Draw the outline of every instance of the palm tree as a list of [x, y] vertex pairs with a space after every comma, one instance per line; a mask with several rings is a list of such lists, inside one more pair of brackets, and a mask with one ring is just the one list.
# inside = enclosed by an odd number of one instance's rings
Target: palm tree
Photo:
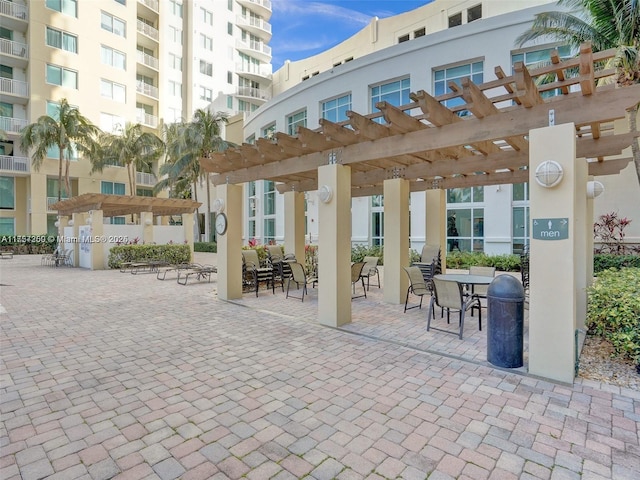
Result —
[[127, 169], [131, 197], [136, 195], [136, 171], [151, 171], [152, 165], [162, 154], [164, 150], [164, 142], [153, 133], [143, 132], [141, 124], [126, 123], [125, 127], [119, 126], [116, 134], [106, 133], [100, 137], [100, 157], [94, 161], [92, 172], [102, 171], [105, 165], [119, 165]]
[[[612, 66], [616, 68], [616, 83], [620, 86], [627, 86], [640, 83], [640, 0], [559, 0], [557, 5], [570, 7], [570, 11], [554, 11], [537, 14], [531, 27], [515, 40], [520, 47], [527, 42], [543, 38], [551, 38], [568, 44], [577, 49], [583, 42], [591, 42], [594, 52], [616, 47], [617, 51]], [[638, 179], [640, 184], [640, 148], [637, 137], [632, 144], [632, 151]], [[640, 102], [629, 110], [629, 124], [631, 132], [637, 132], [637, 119]]]
[[57, 147], [59, 152], [58, 187], [58, 202], [62, 197], [63, 162], [65, 166], [64, 178], [66, 193], [71, 196], [71, 188], [69, 174], [70, 160], [75, 152], [94, 158], [97, 150], [97, 139], [100, 129], [83, 116], [76, 107], [70, 105], [66, 99], [62, 99], [59, 104], [59, 109], [55, 118], [48, 115], [43, 115], [34, 123], [27, 126], [20, 131], [20, 143], [25, 151], [32, 149], [32, 163], [37, 172], [51, 147]]

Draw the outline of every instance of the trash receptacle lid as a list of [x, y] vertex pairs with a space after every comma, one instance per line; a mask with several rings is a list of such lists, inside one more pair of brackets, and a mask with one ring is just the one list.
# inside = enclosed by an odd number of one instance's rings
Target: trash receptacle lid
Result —
[[487, 297], [490, 297], [506, 299], [521, 300], [525, 297], [524, 289], [521, 282], [513, 276], [508, 274], [499, 275], [492, 281], [487, 290]]

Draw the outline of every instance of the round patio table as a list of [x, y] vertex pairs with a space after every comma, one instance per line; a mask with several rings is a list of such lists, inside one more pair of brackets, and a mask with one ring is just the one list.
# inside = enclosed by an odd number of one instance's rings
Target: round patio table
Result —
[[454, 281], [458, 283], [469, 285], [487, 285], [491, 283], [495, 277], [479, 275], [461, 274], [439, 274], [434, 276], [435, 279], [449, 281]]

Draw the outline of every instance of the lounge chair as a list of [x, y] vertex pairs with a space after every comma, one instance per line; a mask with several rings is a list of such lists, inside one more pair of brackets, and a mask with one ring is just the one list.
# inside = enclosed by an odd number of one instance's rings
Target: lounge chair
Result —
[[191, 264], [189, 268], [179, 269], [178, 272], [177, 283], [182, 285], [186, 285], [190, 277], [196, 277], [196, 280], [199, 281], [205, 279], [209, 282], [211, 281], [211, 273], [217, 273], [217, 268], [212, 265], [207, 265]]

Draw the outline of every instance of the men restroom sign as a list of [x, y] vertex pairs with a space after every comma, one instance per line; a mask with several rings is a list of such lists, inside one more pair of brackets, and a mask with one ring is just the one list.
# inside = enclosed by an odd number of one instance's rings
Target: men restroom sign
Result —
[[542, 240], [561, 240], [568, 239], [569, 219], [567, 218], [540, 218], [538, 219], [533, 219], [532, 222], [533, 226], [532, 231], [532, 238]]

